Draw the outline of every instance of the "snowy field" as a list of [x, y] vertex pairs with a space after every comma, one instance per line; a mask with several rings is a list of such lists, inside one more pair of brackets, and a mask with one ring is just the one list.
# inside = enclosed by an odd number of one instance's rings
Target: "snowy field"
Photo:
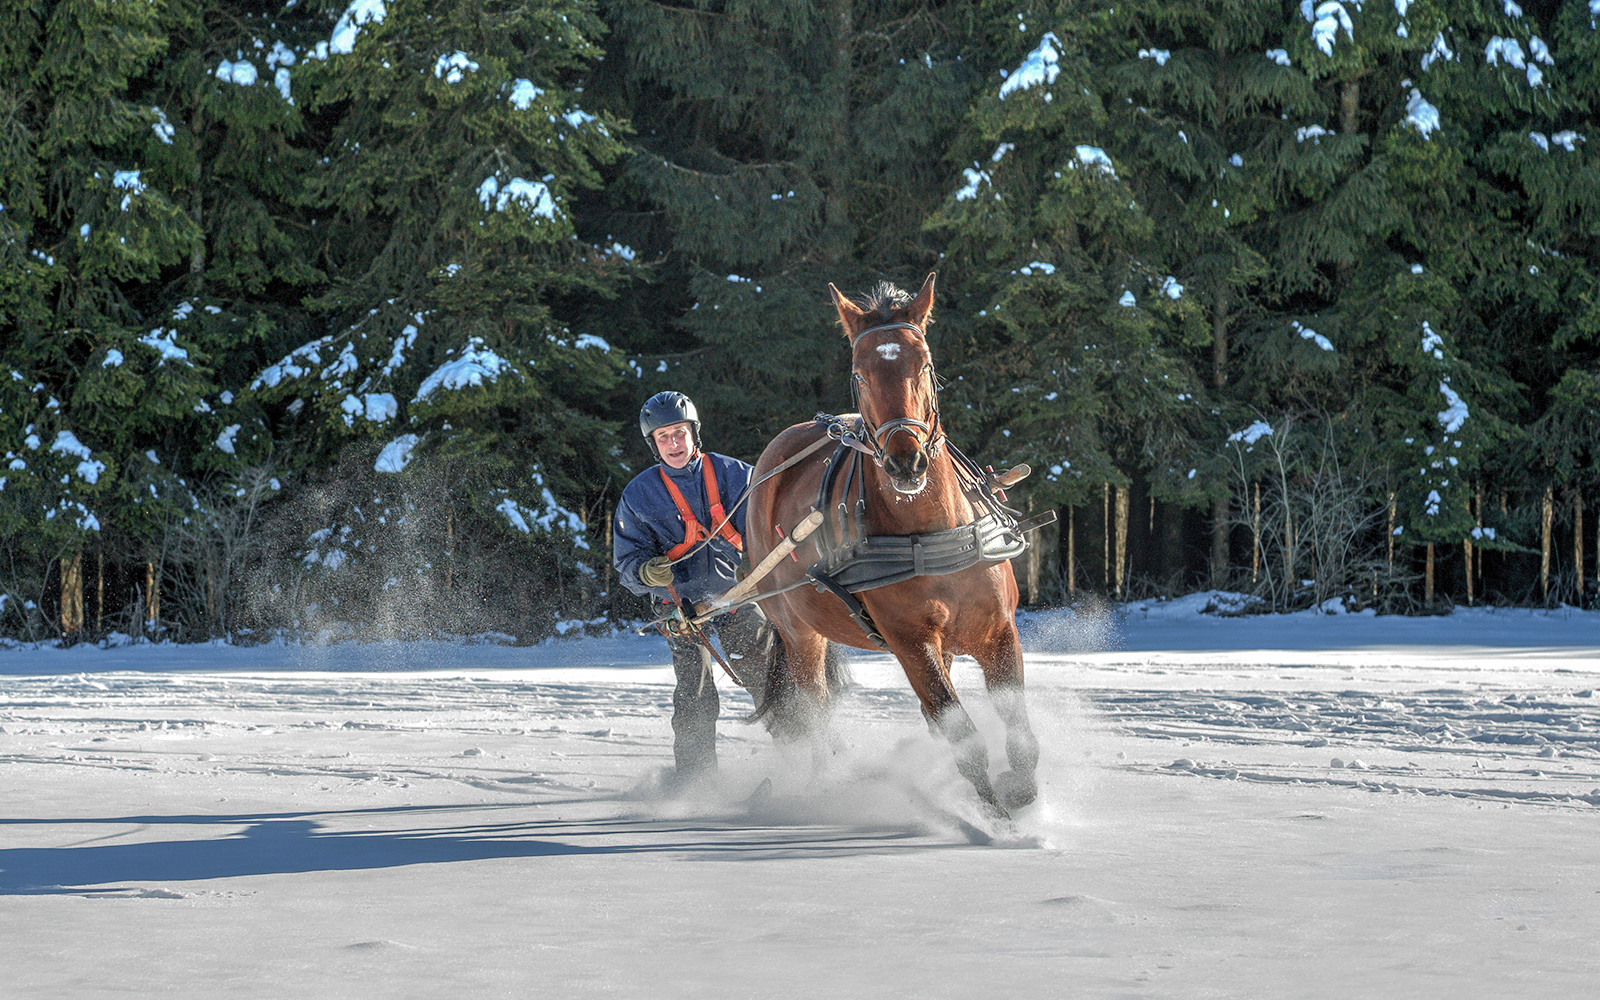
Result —
[[[1043, 798], [1011, 827], [982, 822], [945, 746], [930, 739], [898, 667], [882, 656], [856, 657], [856, 689], [837, 714], [838, 750], [821, 768], [737, 719], [750, 702], [724, 685], [720, 784], [689, 800], [664, 800], [651, 789], [670, 757], [670, 675], [661, 639], [625, 636], [522, 647], [459, 643], [0, 649], [0, 995], [10, 997], [798, 997], [1567, 998], [1596, 995], [1600, 948], [1600, 613], [1472, 610], [1430, 620], [1314, 615], [1224, 620], [1196, 613], [1204, 595], [1085, 621], [1060, 612], [1024, 620], [1031, 708], [1044, 745]], [[1003, 760], [975, 666], [957, 661], [957, 685]], [[751, 798], [764, 777], [774, 794]]]

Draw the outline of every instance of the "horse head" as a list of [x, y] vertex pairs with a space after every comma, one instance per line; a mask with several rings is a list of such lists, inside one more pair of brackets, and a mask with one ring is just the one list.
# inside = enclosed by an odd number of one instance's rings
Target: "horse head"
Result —
[[933, 361], [925, 335], [934, 300], [935, 276], [931, 272], [915, 298], [887, 283], [881, 283], [872, 292], [855, 301], [828, 285], [844, 331], [852, 346], [852, 386], [877, 462], [897, 492], [910, 495], [919, 493], [926, 484], [930, 466], [944, 439], [939, 419]]

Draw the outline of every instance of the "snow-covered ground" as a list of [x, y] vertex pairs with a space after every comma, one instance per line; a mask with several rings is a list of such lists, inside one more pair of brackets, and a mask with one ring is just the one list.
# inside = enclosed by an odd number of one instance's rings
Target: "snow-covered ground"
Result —
[[[1044, 744], [1043, 800], [1009, 828], [982, 824], [944, 746], [930, 738], [897, 666], [882, 656], [856, 658], [858, 688], [837, 713], [838, 751], [822, 766], [736, 720], [750, 701], [725, 687], [720, 784], [686, 800], [665, 800], [650, 790], [670, 756], [670, 674], [659, 638], [580, 639], [527, 648], [459, 643], [0, 649], [0, 994], [9, 997], [841, 997], [1572, 997], [1593, 995], [1600, 957], [1600, 613], [1467, 610], [1430, 620], [1318, 615], [1222, 619], [1198, 613], [1203, 595], [1086, 621], [1061, 612], [1025, 618], [1030, 704]], [[957, 680], [981, 728], [998, 739], [975, 666], [957, 661]], [[750, 799], [764, 777], [774, 794]]]

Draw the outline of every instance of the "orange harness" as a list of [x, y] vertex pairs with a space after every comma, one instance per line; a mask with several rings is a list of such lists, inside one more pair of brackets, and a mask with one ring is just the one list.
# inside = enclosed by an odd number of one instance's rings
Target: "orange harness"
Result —
[[[673, 562], [679, 559], [697, 544], [714, 536], [695, 518], [683, 494], [662, 467], [658, 465], [658, 471], [680, 515], [685, 527], [685, 537], [683, 542], [669, 550], [666, 557]], [[711, 519], [714, 524], [721, 524], [715, 536], [724, 538], [738, 550], [743, 551], [742, 536], [733, 528], [731, 518], [724, 523], [725, 514], [709, 456], [702, 456], [702, 462], [706, 492]]]

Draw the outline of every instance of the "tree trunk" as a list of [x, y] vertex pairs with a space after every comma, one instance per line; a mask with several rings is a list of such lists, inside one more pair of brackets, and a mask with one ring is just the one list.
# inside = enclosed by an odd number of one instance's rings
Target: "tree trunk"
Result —
[[1397, 501], [1395, 492], [1390, 492], [1388, 499], [1387, 563], [1389, 572], [1392, 578], [1394, 570], [1395, 542], [1395, 535], [1397, 516]]
[[1111, 560], [1111, 486], [1108, 482], [1103, 485], [1103, 567], [1102, 592], [1109, 594], [1111, 590], [1111, 576], [1110, 572]]
[[99, 634], [103, 632], [104, 598], [104, 549], [97, 551], [97, 611], [95, 632]]
[[1542, 502], [1541, 521], [1541, 595], [1543, 600], [1548, 602], [1550, 587], [1550, 574], [1552, 559], [1552, 537], [1554, 508], [1553, 487], [1547, 486]]
[[825, 85], [830, 116], [833, 123], [833, 141], [835, 154], [826, 160], [823, 167], [825, 183], [823, 210], [823, 251], [830, 264], [848, 259], [855, 240], [851, 217], [850, 193], [853, 159], [845, 153], [854, 147], [851, 124], [855, 119], [851, 105], [852, 82], [854, 74], [854, 19], [853, 0], [831, 0], [828, 16], [833, 26], [833, 65]]
[[145, 606], [146, 632], [152, 635], [157, 631], [160, 615], [160, 599], [159, 578], [153, 561], [147, 561], [146, 568]]
[[1127, 543], [1130, 515], [1130, 487], [1118, 485], [1116, 497], [1116, 565], [1115, 578], [1117, 598], [1121, 599], [1125, 596], [1125, 572], [1127, 564]]
[[1255, 483], [1254, 488], [1254, 493], [1252, 515], [1252, 571], [1251, 578], [1252, 584], [1257, 582], [1260, 574], [1261, 552], [1260, 538], [1262, 513], [1260, 483]]
[[[1359, 113], [1361, 85], [1359, 79], [1351, 79], [1343, 82], [1340, 93], [1340, 103], [1338, 131], [1344, 135], [1354, 137], [1359, 133]], [[1344, 260], [1336, 262], [1337, 279], [1340, 289], [1349, 288], [1355, 268], [1355, 260]]]
[[[1043, 557], [1043, 545], [1038, 543], [1043, 539], [1036, 535], [1035, 542], [1028, 545], [1025, 554], [1025, 589], [1027, 604], [1031, 606], [1038, 606], [1041, 573]], [[1030, 514], [1034, 508], [1031, 497], [1027, 508]]]
[[[1484, 498], [1481, 480], [1477, 485], [1475, 491], [1476, 500], [1475, 513], [1475, 524], [1480, 530], [1483, 526]], [[1477, 563], [1476, 569], [1479, 580], [1484, 578], [1484, 553], [1482, 547], [1476, 547], [1475, 551]]]
[[454, 545], [453, 514], [447, 514], [446, 533], [446, 584], [445, 588], [447, 593], [453, 591], [454, 563]]
[[[1474, 548], [1470, 536], [1463, 540], [1463, 547], [1465, 562], [1465, 577], [1467, 600], [1469, 607], [1475, 603], [1474, 582]], [[1472, 503], [1469, 499], [1469, 510]]]
[[1358, 127], [1358, 115], [1360, 96], [1360, 83], [1358, 79], [1344, 81], [1341, 96], [1340, 121], [1340, 130], [1347, 135], [1355, 135]]
[[1289, 494], [1286, 476], [1282, 476], [1280, 483], [1281, 494], [1284, 499], [1284, 548], [1283, 557], [1285, 594], [1291, 593], [1298, 586], [1297, 545], [1297, 529], [1292, 508], [1288, 502]]
[[1210, 584], [1215, 589], [1221, 589], [1226, 585], [1229, 549], [1229, 530], [1228, 523], [1230, 502], [1227, 495], [1214, 500], [1211, 516], [1210, 573]]
[[1584, 600], [1583, 512], [1582, 489], [1575, 489], [1573, 505], [1574, 509], [1574, 566], [1575, 574], [1574, 597], [1574, 606], [1583, 608]]
[[1076, 550], [1075, 515], [1075, 507], [1068, 507], [1068, 513], [1067, 530], [1068, 534], [1066, 579], [1069, 598], [1075, 598]]
[[1429, 541], [1426, 546], [1425, 587], [1425, 606], [1431, 607], [1434, 597], [1435, 583], [1435, 543]]
[[[1212, 588], [1220, 589], [1225, 585], [1229, 556], [1229, 498], [1225, 495], [1214, 501], [1211, 520], [1210, 574]], [[1228, 340], [1229, 304], [1226, 287], [1218, 291], [1213, 304], [1212, 330], [1213, 334], [1212, 367], [1212, 382], [1214, 389], [1221, 390], [1227, 385], [1229, 344]]]
[[81, 632], [84, 626], [83, 588], [82, 571], [82, 553], [81, 549], [60, 560], [61, 578], [60, 622], [63, 634], [70, 636]]

